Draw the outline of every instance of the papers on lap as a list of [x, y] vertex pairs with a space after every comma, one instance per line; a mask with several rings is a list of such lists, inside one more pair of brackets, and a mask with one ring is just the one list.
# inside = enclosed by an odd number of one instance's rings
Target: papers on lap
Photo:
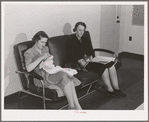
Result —
[[113, 57], [99, 56], [97, 56], [92, 59], [93, 62], [97, 62], [105, 64], [107, 64], [107, 63], [115, 60], [115, 58]]
[[67, 73], [72, 76], [78, 73], [75, 69], [67, 68], [63, 68], [59, 66], [56, 66], [52, 68], [44, 67], [43, 68], [44, 70], [50, 74], [54, 74], [60, 71], [63, 71]]
[[53, 63], [54, 61], [53, 60], [53, 56], [49, 57], [46, 61], [42, 61], [39, 66], [39, 70], [40, 69], [44, 68], [42, 69], [44, 70], [50, 74], [54, 74], [60, 71], [63, 71], [67, 73], [72, 76], [78, 73], [75, 69], [67, 68], [63, 68], [59, 66], [55, 66]]
[[75, 69], [67, 68], [63, 68], [63, 71], [68, 73], [68, 74], [72, 76], [78, 73]]

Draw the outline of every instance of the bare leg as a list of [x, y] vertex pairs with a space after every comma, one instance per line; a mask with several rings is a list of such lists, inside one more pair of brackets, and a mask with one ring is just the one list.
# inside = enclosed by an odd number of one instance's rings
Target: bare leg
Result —
[[113, 92], [113, 87], [112, 87], [109, 75], [109, 73], [108, 69], [105, 69], [104, 73], [102, 74], [102, 78], [107, 90], [111, 92]]
[[116, 71], [115, 66], [113, 66], [109, 68], [109, 72], [111, 81], [111, 83], [114, 89], [119, 90], [118, 80], [117, 76], [117, 72]]
[[117, 73], [115, 67], [116, 66], [113, 66], [109, 68], [109, 72], [111, 80], [112, 85], [115, 90], [115, 93], [119, 95], [119, 96], [126, 97], [126, 94], [122, 92], [119, 88], [118, 81]]
[[79, 103], [76, 93], [75, 87], [73, 82], [71, 82], [72, 93], [75, 107], [77, 110], [82, 110], [82, 109]]
[[115, 67], [116, 66], [114, 66], [110, 67], [110, 68], [105, 70], [102, 76], [102, 78], [106, 86], [107, 92], [108, 90], [108, 95], [110, 95], [115, 98], [120, 98], [120, 96], [124, 97], [127, 95], [120, 90], [119, 89], [118, 81], [117, 74]]
[[69, 107], [70, 108], [74, 108], [74, 102], [72, 94], [72, 89], [71, 91], [72, 86], [71, 88], [71, 82], [68, 82], [64, 89], [64, 92], [68, 101]]

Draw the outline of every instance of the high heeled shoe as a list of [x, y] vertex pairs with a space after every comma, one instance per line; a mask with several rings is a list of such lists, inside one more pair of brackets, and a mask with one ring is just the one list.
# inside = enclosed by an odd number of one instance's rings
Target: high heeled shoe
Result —
[[113, 91], [114, 92], [107, 91], [107, 96], [108, 96], [119, 99], [120, 97], [120, 95], [116, 93]]
[[123, 97], [127, 97], [125, 96], [127, 95], [120, 90], [114, 90], [115, 93]]

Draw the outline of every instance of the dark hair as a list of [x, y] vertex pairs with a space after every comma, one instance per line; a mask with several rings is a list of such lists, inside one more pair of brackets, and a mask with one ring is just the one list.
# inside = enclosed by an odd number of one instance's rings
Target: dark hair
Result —
[[74, 33], [76, 31], [78, 26], [81, 25], [85, 27], [86, 30], [86, 24], [83, 22], [78, 22], [75, 24], [75, 28], [73, 29]]
[[40, 40], [42, 38], [49, 38], [47, 34], [43, 31], [40, 31], [38, 32], [33, 36], [32, 41], [36, 42]]

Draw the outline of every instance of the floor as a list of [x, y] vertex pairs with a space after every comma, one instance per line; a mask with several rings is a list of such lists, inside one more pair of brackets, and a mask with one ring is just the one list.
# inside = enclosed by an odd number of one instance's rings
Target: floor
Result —
[[[79, 101], [81, 105], [84, 110], [130, 110], [134, 110], [144, 102], [144, 61], [142, 57], [141, 56], [125, 53], [124, 53], [120, 55], [120, 58], [122, 63], [122, 67], [117, 70], [118, 77], [119, 81], [119, 85], [122, 91], [123, 91], [128, 95], [124, 98], [117, 99], [115, 98], [111, 98], [107, 96], [106, 96], [104, 87], [102, 81], [96, 85], [102, 86], [102, 87], [89, 95], [79, 100]], [[22, 94], [20, 95], [24, 98], [18, 99], [18, 93], [13, 96], [5, 98], [5, 104], [4, 108], [7, 109], [43, 109], [42, 100], [42, 99], [34, 97], [29, 95]], [[52, 102], [46, 101], [46, 106], [48, 110], [52, 110], [61, 108], [62, 106], [67, 105], [67, 101], [65, 98], [60, 101], [56, 102]], [[85, 88], [82, 92], [83, 95], [86, 90]], [[67, 109], [67, 106], [63, 108], [63, 109]], [[140, 57], [142, 58], [137, 58]]]

